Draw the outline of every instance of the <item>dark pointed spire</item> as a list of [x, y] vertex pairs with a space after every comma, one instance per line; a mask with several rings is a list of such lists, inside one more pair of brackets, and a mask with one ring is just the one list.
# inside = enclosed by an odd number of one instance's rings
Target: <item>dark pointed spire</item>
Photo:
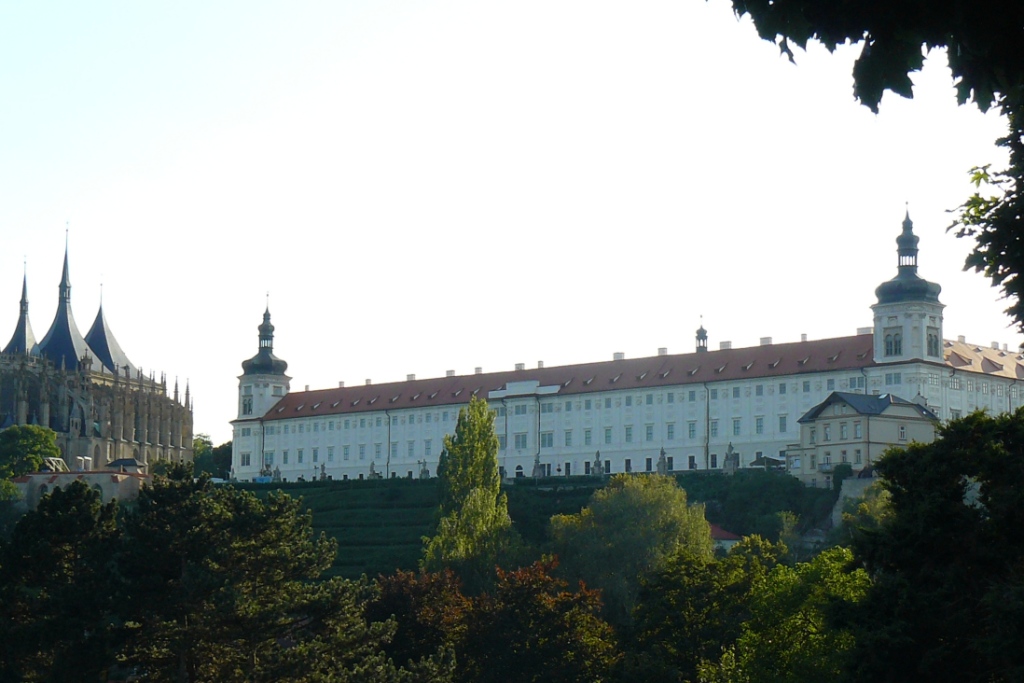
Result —
[[33, 354], [36, 348], [36, 340], [28, 316], [27, 279], [27, 271], [23, 276], [23, 286], [20, 304], [19, 318], [13, 335], [7, 346], [2, 351], [6, 354]]
[[[71, 309], [68, 249], [66, 245], [61, 282], [59, 286], [59, 300], [54, 319], [47, 333], [38, 346], [39, 355], [43, 356], [58, 366], [70, 370], [79, 369], [81, 359], [92, 356], [88, 345], [77, 328]], [[90, 359], [89, 364], [91, 370], [95, 361]]]
[[102, 365], [113, 372], [119, 367], [134, 368], [112, 333], [106, 320], [101, 302], [97, 315], [90, 329], [84, 339]]

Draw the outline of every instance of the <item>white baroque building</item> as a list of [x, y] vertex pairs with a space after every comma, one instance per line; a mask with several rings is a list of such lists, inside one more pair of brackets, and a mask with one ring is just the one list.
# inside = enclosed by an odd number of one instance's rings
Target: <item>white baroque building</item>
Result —
[[[836, 391], [874, 395], [895, 394], [924, 405], [941, 419], [951, 419], [979, 408], [998, 413], [1018, 408], [1024, 401], [1024, 357], [1016, 350], [944, 339], [940, 287], [917, 274], [918, 241], [908, 215], [898, 236], [898, 275], [877, 288], [873, 326], [848, 337], [780, 344], [764, 337], [757, 347], [707, 350], [708, 332], [700, 327], [693, 353], [626, 359], [617, 353], [612, 361], [527, 369], [520, 364], [512, 371], [421, 379], [410, 376], [402, 382], [291, 392], [285, 362], [273, 355], [273, 328], [268, 310], [259, 329], [259, 353], [244, 363], [239, 382], [237, 419], [233, 421], [233, 476], [241, 481], [269, 475], [288, 480], [317, 478], [412, 477], [434, 474], [445, 435], [454, 430], [459, 409], [473, 396], [483, 397], [494, 407], [501, 448], [498, 456], [505, 476], [588, 474], [597, 460], [604, 472], [655, 471], [662, 452], [669, 471], [722, 469], [730, 452], [730, 464], [744, 468], [771, 458], [784, 462], [787, 449], [800, 447], [800, 418]], [[871, 465], [870, 455], [854, 466], [855, 471]]]

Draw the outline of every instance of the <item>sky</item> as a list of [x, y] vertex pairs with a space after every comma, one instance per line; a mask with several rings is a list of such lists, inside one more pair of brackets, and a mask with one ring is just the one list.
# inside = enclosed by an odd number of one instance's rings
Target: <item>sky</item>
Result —
[[293, 390], [434, 376], [511, 369], [516, 363], [556, 365], [691, 350], [702, 320], [714, 350], [723, 341], [746, 347], [769, 335], [777, 342], [844, 336], [870, 325], [874, 288], [896, 274], [895, 240], [908, 205], [920, 242], [920, 273], [942, 286], [945, 337], [1016, 346], [1023, 340], [1003, 312], [1007, 303], [982, 275], [961, 269], [971, 243], [946, 232], [952, 210], [969, 195], [968, 170], [975, 165], [1006, 163], [993, 143], [1006, 127], [999, 115], [957, 106], [944, 52], [929, 54], [910, 101], [887, 92], [877, 116], [853, 100], [851, 70], [859, 45], [830, 52], [814, 43], [791, 64], [724, 0], [514, 0], [361, 0], [285, 2], [46, 2], [0, 4], [0, 343], [7, 344], [17, 319], [23, 269], [27, 269], [31, 320], [38, 339], [53, 320], [67, 229], [73, 311], [84, 334], [101, 300], [112, 330], [133, 364], [190, 385], [195, 402], [194, 429], [220, 443], [230, 439], [241, 362], [257, 352], [257, 328], [268, 300], [276, 329], [274, 353], [288, 361]]

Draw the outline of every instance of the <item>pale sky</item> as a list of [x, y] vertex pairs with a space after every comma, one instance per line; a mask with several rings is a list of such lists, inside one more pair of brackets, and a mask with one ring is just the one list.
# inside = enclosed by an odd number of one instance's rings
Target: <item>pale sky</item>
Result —
[[23, 260], [27, 260], [31, 320], [38, 339], [52, 323], [68, 224], [73, 310], [83, 334], [96, 314], [101, 286], [108, 322], [133, 364], [192, 384], [196, 429], [220, 443], [230, 438], [241, 361], [254, 354], [267, 291], [276, 331], [275, 353], [288, 361], [293, 390], [419, 377], [511, 369], [517, 363], [555, 365], [648, 355], [691, 351], [702, 314], [714, 350], [725, 339], [744, 347], [767, 335], [780, 342], [848, 335], [870, 324], [875, 287], [896, 273], [895, 243], [907, 201], [921, 242], [920, 274], [942, 285], [946, 337], [1019, 345], [997, 292], [981, 274], [961, 272], [970, 243], [945, 232], [951, 210], [969, 194], [968, 169], [1005, 160], [992, 143], [1005, 129], [1000, 117], [957, 105], [944, 54], [935, 54], [917, 77], [914, 101], [887, 94], [877, 116], [852, 99], [851, 67], [860, 47], [829, 52], [814, 44], [791, 65], [723, 0], [617, 2], [552, 0], [247, 2], [6, 3], [0, 6], [0, 342], [6, 345], [17, 319]]

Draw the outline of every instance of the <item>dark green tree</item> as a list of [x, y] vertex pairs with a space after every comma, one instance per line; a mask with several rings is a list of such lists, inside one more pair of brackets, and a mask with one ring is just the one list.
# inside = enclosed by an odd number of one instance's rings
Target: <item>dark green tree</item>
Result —
[[751, 618], [751, 596], [755, 587], [761, 584], [786, 553], [786, 547], [753, 536], [744, 538], [723, 558], [695, 555], [684, 549], [664, 562], [643, 581], [635, 614], [634, 635], [629, 647], [627, 663], [630, 680], [696, 680], [698, 667], [702, 660], [717, 660], [723, 648], [733, 645], [742, 633], [742, 625]]
[[228, 479], [230, 468], [232, 442], [227, 442], [214, 448], [208, 434], [199, 434], [193, 438], [193, 461], [196, 474], [206, 473], [215, 478]]
[[485, 400], [473, 397], [465, 408], [460, 409], [454, 434], [445, 435], [437, 471], [440, 483], [440, 511], [442, 516], [460, 509], [474, 489], [481, 489], [496, 499], [500, 493], [500, 476], [497, 456], [499, 443], [494, 427], [494, 414]]
[[685, 550], [696, 557], [710, 558], [713, 552], [709, 526], [704, 517], [703, 506], [688, 506], [686, 492], [678, 487], [674, 479], [660, 475], [637, 476], [622, 474], [613, 476], [607, 486], [595, 492], [589, 504], [577, 515], [556, 515], [551, 521], [552, 549], [562, 562], [564, 575], [602, 590], [606, 619], [619, 628], [629, 626], [643, 577], [649, 572], [656, 569], [663, 560]]
[[0, 681], [96, 681], [112, 662], [119, 639], [119, 621], [115, 615], [115, 597], [120, 587], [115, 561], [119, 538], [116, 503], [101, 504], [99, 494], [77, 480], [63, 490], [57, 489], [41, 500], [36, 510], [25, 515], [14, 528], [11, 538], [0, 546]]
[[985, 273], [1012, 301], [1007, 311], [1024, 330], [1024, 172], [1024, 4], [1005, 0], [939, 0], [925, 3], [914, 0], [864, 0], [836, 3], [813, 0], [732, 0], [736, 15], [750, 15], [761, 37], [778, 44], [782, 52], [794, 58], [790, 43], [804, 48], [809, 40], [817, 40], [830, 50], [849, 42], [863, 46], [853, 69], [854, 95], [876, 113], [885, 89], [912, 98], [911, 74], [922, 68], [925, 52], [944, 47], [960, 104], [972, 101], [983, 111], [995, 106], [1007, 116], [1008, 134], [995, 142], [1009, 151], [1009, 168], [992, 173], [986, 167], [972, 172], [976, 184], [986, 186], [984, 195], [979, 191], [962, 205], [951, 227], [960, 236], [974, 237], [976, 243], [965, 265]]
[[888, 513], [854, 533], [854, 550], [874, 582], [864, 602], [850, 617], [857, 636], [854, 681], [1021, 681], [1024, 675], [1024, 555], [1024, 410], [998, 416], [975, 413], [942, 426], [936, 441], [891, 451], [876, 464], [889, 499]]
[[7, 479], [38, 471], [42, 468], [45, 458], [58, 458], [62, 456], [56, 444], [56, 434], [53, 430], [35, 425], [16, 425], [0, 431], [0, 479]]

